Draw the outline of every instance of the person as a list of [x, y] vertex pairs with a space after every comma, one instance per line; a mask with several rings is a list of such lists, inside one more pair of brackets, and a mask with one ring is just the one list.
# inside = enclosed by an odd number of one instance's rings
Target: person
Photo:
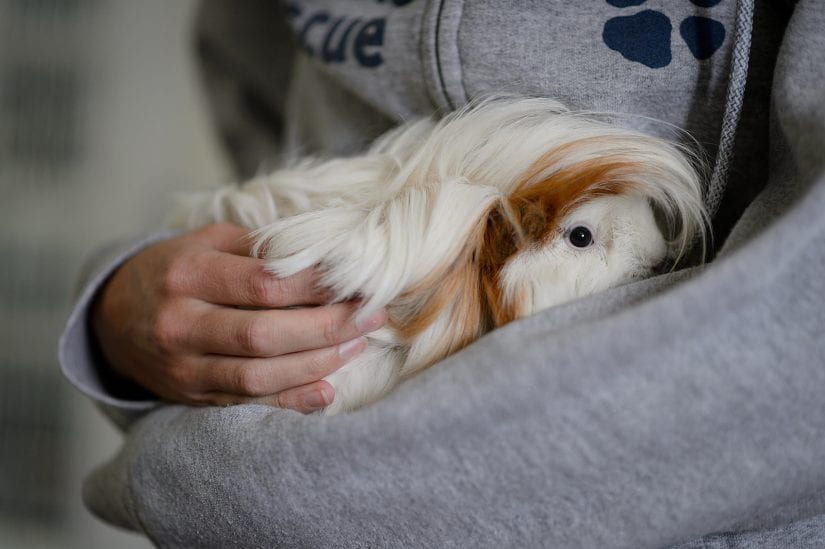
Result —
[[[561, 2], [503, 6], [493, 1], [290, 1], [283, 19], [272, 2], [208, 0], [199, 15], [199, 51], [223, 136], [242, 177], [269, 163], [307, 154], [351, 154], [400, 120], [455, 108], [474, 98], [497, 90], [551, 96], [576, 109], [624, 113], [619, 122], [671, 138], [671, 125], [688, 130], [708, 160], [717, 257], [707, 265], [630, 284], [511, 323], [401, 386], [385, 399], [354, 413], [328, 418], [294, 412], [315, 410], [335, 397], [320, 378], [360, 350], [360, 335], [383, 323], [385, 315], [357, 327], [348, 318], [354, 304], [325, 305], [309, 271], [286, 281], [266, 279], [235, 226], [213, 226], [180, 235], [160, 234], [114, 253], [88, 282], [61, 340], [60, 359], [66, 376], [96, 401], [127, 433], [122, 451], [85, 481], [84, 501], [103, 520], [142, 532], [161, 546], [297, 546], [801, 547], [825, 544], [825, 409], [823, 284], [825, 180], [825, 124], [823, 4], [812, 0], [785, 3], [694, 1], [652, 10], [644, 2], [611, 0], [587, 7]], [[228, 408], [174, 404], [246, 404]]]

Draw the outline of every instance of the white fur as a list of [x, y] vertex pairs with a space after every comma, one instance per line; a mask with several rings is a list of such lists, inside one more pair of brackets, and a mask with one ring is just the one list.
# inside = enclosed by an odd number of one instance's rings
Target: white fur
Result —
[[[667, 257], [667, 244], [656, 224], [652, 211], [644, 200], [634, 196], [618, 196], [595, 200], [580, 207], [563, 222], [558, 237], [547, 246], [519, 254], [502, 272], [503, 285], [508, 295], [513, 295], [519, 290], [525, 291], [526, 309], [533, 312], [646, 276]], [[572, 247], [563, 237], [566, 231], [578, 225], [588, 226], [593, 232], [595, 244], [582, 250]]]
[[[273, 276], [288, 276], [314, 265], [320, 266], [322, 285], [333, 290], [337, 300], [363, 298], [362, 318], [384, 306], [406, 318], [425, 307], [438, 288], [426, 283], [434, 276], [446, 276], [468, 257], [468, 243], [484, 231], [490, 212], [525, 183], [524, 176], [544, 154], [574, 143], [564, 154], [534, 174], [537, 181], [565, 168], [604, 158], [624, 159], [640, 167], [626, 177], [633, 184], [621, 194], [593, 198], [572, 209], [559, 224], [554, 237], [540, 245], [525, 246], [502, 267], [498, 279], [505, 301], [514, 305], [520, 316], [645, 276], [668, 256], [680, 258], [706, 224], [699, 180], [684, 151], [662, 140], [608, 125], [568, 111], [549, 99], [496, 98], [482, 101], [435, 122], [426, 119], [403, 126], [381, 138], [362, 156], [324, 161], [307, 160], [294, 167], [254, 179], [241, 188], [232, 186], [190, 197], [176, 213], [177, 226], [189, 228], [215, 221], [231, 221], [255, 230], [255, 253], [263, 255]], [[461, 296], [455, 295], [425, 329], [406, 341], [392, 325], [369, 335], [367, 350], [327, 378], [337, 393], [326, 414], [353, 409], [381, 397], [402, 379], [424, 368], [462, 346], [456, 326], [467, 319], [457, 318]], [[566, 241], [567, 231], [578, 224], [588, 226], [595, 236], [594, 245], [579, 250]], [[659, 211], [672, 233], [667, 241], [656, 223], [651, 205]], [[479, 335], [491, 327], [479, 324], [472, 333]]]

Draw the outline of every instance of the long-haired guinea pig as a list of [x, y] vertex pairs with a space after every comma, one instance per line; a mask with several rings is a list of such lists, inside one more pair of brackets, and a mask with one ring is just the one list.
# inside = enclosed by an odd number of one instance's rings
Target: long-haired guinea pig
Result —
[[685, 150], [664, 140], [621, 128], [569, 111], [550, 99], [504, 97], [479, 101], [438, 121], [427, 119], [407, 124], [383, 136], [361, 156], [327, 160], [310, 159], [246, 183], [192, 196], [177, 212], [178, 225], [190, 228], [216, 221], [230, 221], [254, 230], [255, 253], [266, 259], [269, 272], [281, 278], [314, 266], [321, 272], [321, 284], [333, 292], [335, 300], [361, 299], [361, 318], [385, 306], [389, 312], [388, 325], [369, 335], [366, 349], [357, 357], [325, 379], [335, 387], [335, 400], [323, 413], [332, 414], [356, 408], [382, 396], [400, 381], [464, 347], [484, 333], [531, 313], [649, 275], [659, 264], [676, 259], [701, 238], [707, 225], [700, 180]]

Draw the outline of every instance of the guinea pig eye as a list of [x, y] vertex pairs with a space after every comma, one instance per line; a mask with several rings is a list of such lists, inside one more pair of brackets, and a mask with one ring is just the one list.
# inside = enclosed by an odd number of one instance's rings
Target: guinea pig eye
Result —
[[586, 248], [593, 243], [593, 236], [591, 231], [587, 226], [578, 225], [567, 231], [566, 238], [570, 245], [576, 248]]

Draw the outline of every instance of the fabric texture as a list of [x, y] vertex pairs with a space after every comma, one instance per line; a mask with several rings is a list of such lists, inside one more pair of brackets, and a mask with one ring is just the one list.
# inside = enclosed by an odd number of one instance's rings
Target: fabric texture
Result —
[[[825, 398], [825, 308], [825, 245], [825, 90], [825, 6], [814, 0], [799, 0], [786, 27], [789, 10], [777, 3], [757, 2], [741, 117], [718, 219], [720, 253], [712, 263], [614, 289], [507, 325], [406, 383], [382, 401], [349, 415], [324, 418], [258, 406], [196, 409], [163, 405], [151, 412], [94, 384], [97, 365], [84, 346], [83, 308], [106, 276], [93, 279], [61, 342], [63, 370], [87, 395], [126, 413], [127, 436], [121, 453], [90, 476], [83, 489], [87, 506], [106, 521], [146, 533], [160, 547], [428, 547], [435, 546], [500, 547], [815, 547], [825, 545]], [[491, 90], [551, 95], [578, 109], [629, 113], [619, 121], [659, 135], [679, 137], [679, 133], [640, 116], [659, 118], [694, 133], [709, 160], [715, 158], [732, 87], [730, 75], [737, 2], [608, 2], [583, 5], [558, 2], [525, 2], [522, 9], [501, 9], [500, 3], [450, 1], [304, 1], [288, 5], [288, 18], [299, 52], [290, 62], [291, 77], [286, 95], [261, 94], [267, 109], [283, 113], [281, 140], [262, 145], [286, 161], [303, 154], [351, 153], [399, 120], [436, 110], [447, 111]], [[225, 128], [238, 113], [218, 111], [219, 124]], [[263, 3], [250, 2], [245, 16], [252, 18]], [[286, 42], [283, 35], [260, 39]]]

